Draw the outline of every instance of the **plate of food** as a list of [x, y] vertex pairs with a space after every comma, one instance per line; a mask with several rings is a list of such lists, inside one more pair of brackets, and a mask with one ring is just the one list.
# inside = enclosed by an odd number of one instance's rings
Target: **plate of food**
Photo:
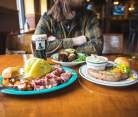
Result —
[[[138, 81], [138, 75], [136, 71], [131, 69], [127, 58], [123, 57], [121, 57], [117, 58], [114, 62], [110, 61], [107, 61], [107, 58], [104, 57], [103, 56], [101, 60], [105, 62], [96, 63], [98, 62], [93, 62], [93, 58], [92, 60], [90, 56], [89, 58], [86, 58], [86, 64], [80, 67], [79, 72], [82, 77], [87, 80], [96, 84], [98, 84], [106, 86], [119, 87], [123, 87], [132, 85], [137, 83]], [[89, 61], [90, 60], [92, 61]]]
[[52, 65], [48, 64], [45, 60], [37, 58], [30, 58], [26, 63], [23, 68], [15, 67], [9, 67], [4, 69], [0, 78], [0, 85], [1, 89], [0, 92], [5, 93], [3, 94], [21, 95], [30, 95], [43, 94], [51, 92], [62, 89], [72, 84], [77, 78], [77, 74], [73, 69], [66, 67], [62, 67], [59, 65]]
[[80, 64], [85, 63], [86, 57], [87, 56], [83, 53], [77, 53], [75, 49], [69, 49], [71, 48], [63, 50], [62, 50], [58, 53], [53, 54], [51, 57], [53, 62], [57, 63], [64, 66], [74, 66]]

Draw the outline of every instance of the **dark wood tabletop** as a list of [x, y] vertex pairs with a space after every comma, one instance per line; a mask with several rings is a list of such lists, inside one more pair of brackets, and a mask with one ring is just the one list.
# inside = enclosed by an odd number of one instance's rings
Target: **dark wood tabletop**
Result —
[[[78, 80], [68, 87], [61, 90], [46, 94], [29, 96], [21, 96], [7, 95], [0, 93], [0, 117], [137, 117], [138, 115], [138, 84], [136, 84], [132, 86], [121, 88], [115, 88], [107, 87], [95, 84], [85, 80], [79, 74], [79, 76]], [[22, 66], [24, 63], [24, 57], [21, 55], [1, 55], [0, 58], [0, 72], [5, 68], [11, 66]], [[138, 71], [138, 59], [134, 58], [130, 59], [132, 68]], [[112, 55], [108, 56], [109, 60], [114, 60], [116, 57], [116, 55]], [[78, 72], [79, 66], [77, 66], [73, 68]], [[50, 60], [47, 61], [51, 62]]]

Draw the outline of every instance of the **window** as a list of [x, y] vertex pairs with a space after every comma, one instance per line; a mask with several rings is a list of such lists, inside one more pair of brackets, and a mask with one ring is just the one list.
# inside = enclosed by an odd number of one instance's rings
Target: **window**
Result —
[[18, 12], [19, 18], [20, 29], [20, 33], [24, 33], [30, 31], [30, 30], [34, 30], [39, 20], [39, 19], [44, 13], [45, 12], [47, 11], [47, 1], [50, 1], [48, 0], [16, 0]]
[[16, 0], [17, 7], [18, 11], [19, 21], [20, 29], [20, 33], [24, 33], [24, 31], [25, 25], [24, 27], [25, 23], [25, 13], [24, 4], [24, 0]]

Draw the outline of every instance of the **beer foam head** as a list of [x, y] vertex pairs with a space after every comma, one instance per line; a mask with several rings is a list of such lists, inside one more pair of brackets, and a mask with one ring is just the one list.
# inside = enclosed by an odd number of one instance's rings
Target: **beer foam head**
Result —
[[46, 34], [41, 34], [37, 35], [32, 35], [32, 40], [37, 40], [41, 39], [46, 40], [47, 36]]

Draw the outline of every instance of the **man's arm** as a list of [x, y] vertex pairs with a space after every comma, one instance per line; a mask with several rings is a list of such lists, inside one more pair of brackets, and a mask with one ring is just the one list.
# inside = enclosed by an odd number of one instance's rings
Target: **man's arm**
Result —
[[78, 53], [79, 52], [83, 52], [89, 54], [89, 55], [93, 53], [100, 54], [102, 54], [103, 44], [103, 38], [102, 33], [99, 27], [99, 23], [96, 17], [92, 18], [89, 18], [88, 22], [85, 29], [85, 37], [87, 38], [87, 42], [83, 45], [77, 48]]
[[[46, 12], [40, 19], [38, 23], [34, 34], [37, 34], [35, 35], [40, 34], [47, 34], [49, 37], [49, 35], [53, 35], [52, 32], [52, 25], [51, 23], [52, 19], [48, 16], [47, 16]], [[56, 39], [52, 41], [47, 41], [47, 52], [50, 53], [51, 53], [59, 49], [64, 48], [73, 48], [73, 42], [71, 38], [67, 38], [65, 39], [59, 39], [61, 40], [57, 39]]]

